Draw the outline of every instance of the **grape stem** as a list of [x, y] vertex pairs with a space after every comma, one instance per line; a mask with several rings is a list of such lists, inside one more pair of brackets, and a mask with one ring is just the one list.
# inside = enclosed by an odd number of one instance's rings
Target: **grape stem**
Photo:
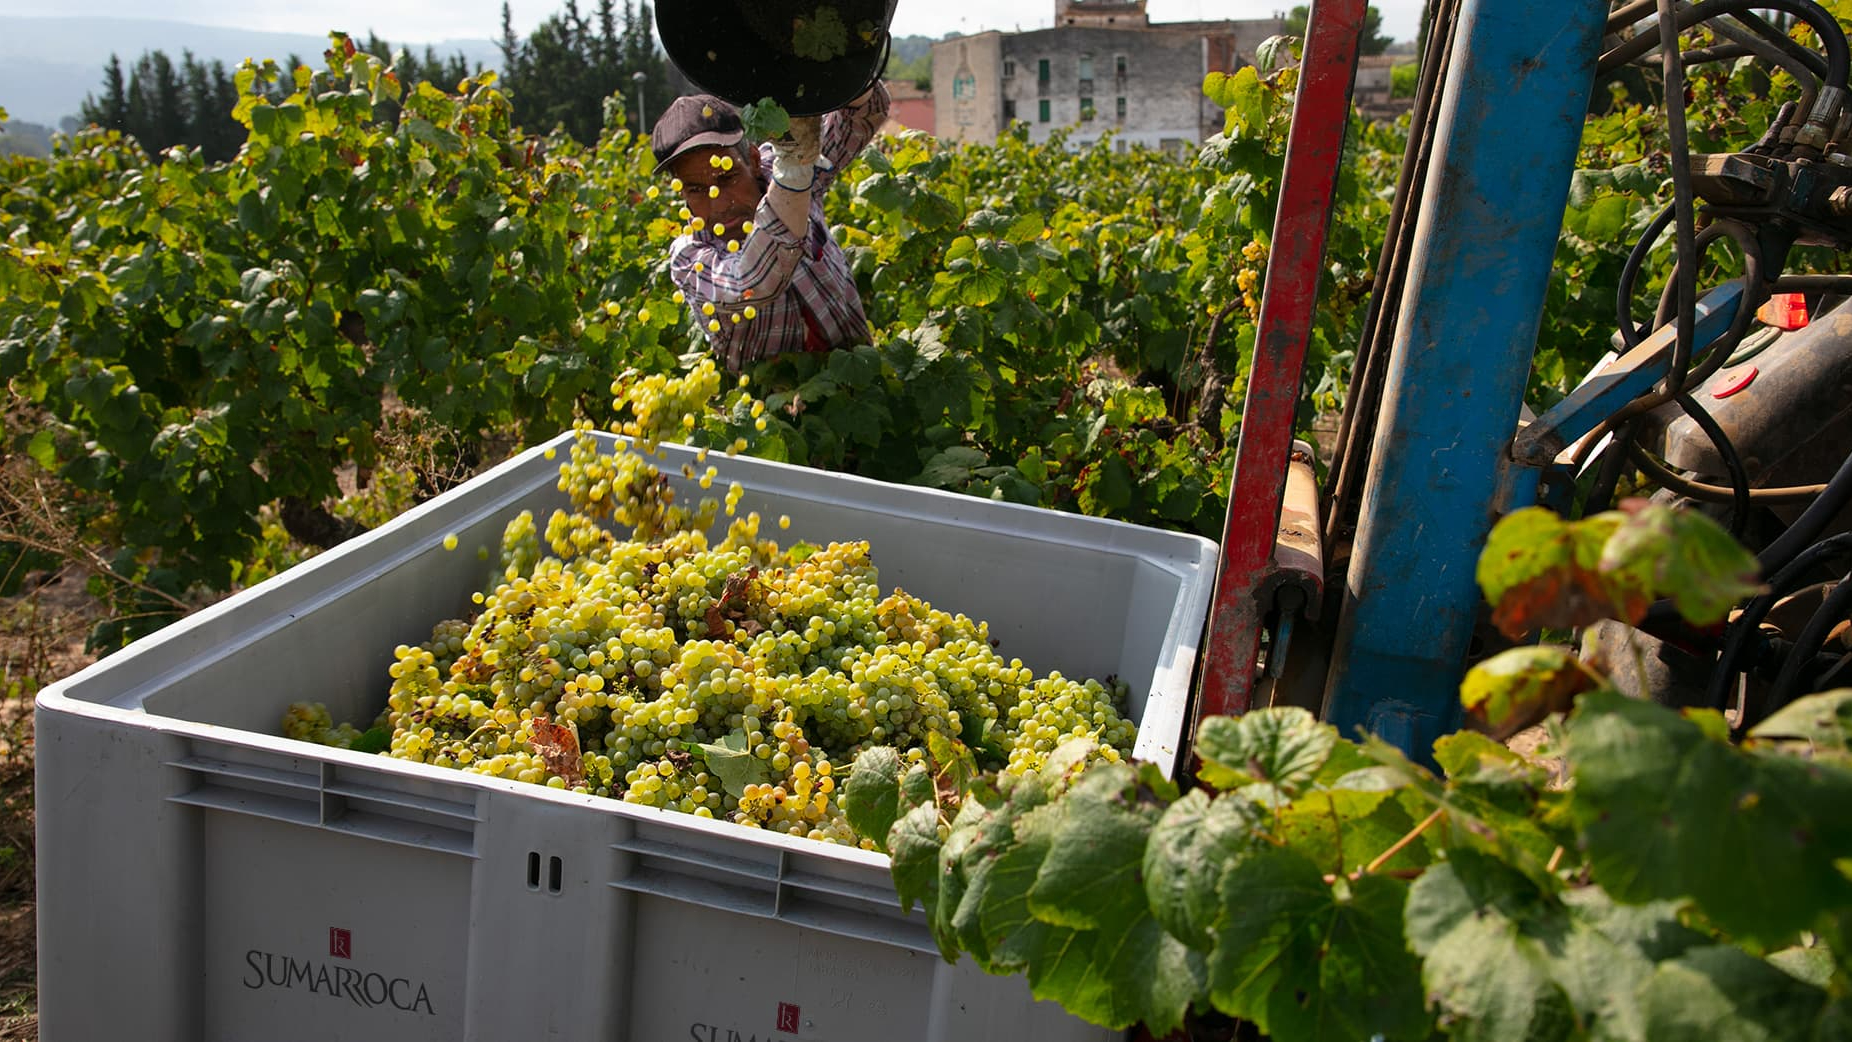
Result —
[[1422, 821], [1364, 867], [1360, 874], [1372, 874], [1417, 838], [1446, 812], [1444, 808], [1437, 808]]

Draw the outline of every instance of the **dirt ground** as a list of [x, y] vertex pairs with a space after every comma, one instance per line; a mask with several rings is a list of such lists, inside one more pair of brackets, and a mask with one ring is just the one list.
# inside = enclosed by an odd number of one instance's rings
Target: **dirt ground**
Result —
[[25, 577], [20, 594], [0, 599], [0, 757], [0, 1042], [37, 1039], [35, 878], [34, 873], [33, 756], [31, 702], [37, 690], [82, 668], [95, 659], [84, 650], [84, 638], [99, 609], [85, 591], [82, 575], [42, 573]]

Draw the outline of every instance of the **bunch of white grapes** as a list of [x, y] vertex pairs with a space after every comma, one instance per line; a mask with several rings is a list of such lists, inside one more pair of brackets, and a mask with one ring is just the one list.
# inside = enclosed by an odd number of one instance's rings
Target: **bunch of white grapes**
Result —
[[[790, 548], [759, 538], [760, 516], [735, 517], [740, 487], [730, 487], [723, 502], [678, 503], [667, 477], [624, 439], [608, 454], [583, 425], [558, 480], [573, 505], [539, 525], [525, 512], [506, 526], [497, 570], [472, 619], [441, 621], [424, 644], [397, 648], [386, 715], [394, 757], [600, 795], [820, 840], [862, 845], [839, 808], [840, 784], [858, 752], [872, 745], [893, 746], [912, 762], [927, 761], [930, 734], [966, 744], [980, 765], [1018, 773], [1035, 770], [1058, 743], [1076, 735], [1094, 738], [1101, 758], [1115, 761], [1129, 753], [1136, 730], [1121, 714], [1123, 690], [1052, 673], [1038, 678], [1020, 661], [999, 656], [983, 623], [942, 611], [898, 589], [883, 595], [866, 541]], [[347, 734], [317, 718], [297, 736]], [[723, 508], [730, 519], [718, 544], [705, 534]], [[714, 471], [683, 470], [707, 488]]]

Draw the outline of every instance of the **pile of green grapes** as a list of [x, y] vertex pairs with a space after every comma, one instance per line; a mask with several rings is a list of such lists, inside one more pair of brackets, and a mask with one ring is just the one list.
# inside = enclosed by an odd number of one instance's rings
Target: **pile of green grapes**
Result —
[[[1129, 754], [1136, 730], [1121, 714], [1124, 690], [1052, 673], [1038, 678], [1019, 661], [999, 656], [982, 622], [947, 613], [897, 589], [883, 595], [866, 541], [787, 548], [760, 537], [760, 516], [736, 516], [741, 488], [685, 506], [642, 447], [619, 437], [615, 451], [604, 454], [589, 427], [581, 427], [558, 480], [573, 509], [556, 511], [541, 529], [525, 511], [505, 527], [497, 569], [473, 619], [440, 621], [426, 643], [397, 648], [383, 725], [394, 757], [621, 799], [826, 841], [870, 846], [851, 830], [837, 802], [849, 767], [862, 749], [883, 744], [930, 765], [947, 748], [966, 749], [980, 767], [1029, 772], [1068, 737], [1090, 736], [1109, 762]], [[292, 707], [293, 736], [350, 745], [364, 732], [334, 725], [311, 707]], [[716, 477], [703, 454], [683, 472], [707, 489]], [[726, 511], [725, 537], [713, 544], [706, 533]]]

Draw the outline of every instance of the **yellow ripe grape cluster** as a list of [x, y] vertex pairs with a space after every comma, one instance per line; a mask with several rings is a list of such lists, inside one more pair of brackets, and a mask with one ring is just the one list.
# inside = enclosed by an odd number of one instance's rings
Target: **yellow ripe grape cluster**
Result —
[[[677, 504], [661, 470], [623, 442], [609, 454], [583, 426], [558, 479], [573, 504], [540, 526], [525, 512], [506, 526], [498, 570], [473, 619], [441, 622], [424, 645], [396, 649], [387, 712], [393, 757], [579, 791], [831, 842], [860, 844], [837, 802], [855, 755], [874, 744], [897, 747], [910, 762], [927, 761], [929, 742], [966, 742], [980, 765], [1020, 773], [1036, 770], [1058, 743], [1072, 736], [1092, 736], [1106, 761], [1128, 754], [1136, 729], [1120, 713], [1124, 691], [1051, 674], [1038, 678], [1021, 662], [997, 654], [984, 623], [944, 612], [898, 589], [883, 595], [866, 541], [791, 548], [759, 538], [759, 514], [735, 518], [718, 544], [705, 534], [719, 507], [710, 499], [691, 509]], [[633, 530], [622, 539], [603, 526], [608, 522]], [[726, 506], [736, 506], [742, 489], [731, 484]]]
[[1268, 247], [1257, 240], [1251, 240], [1242, 247], [1242, 258], [1248, 263], [1237, 272], [1236, 287], [1242, 293], [1243, 305], [1253, 319], [1258, 320], [1260, 304], [1257, 294], [1261, 279], [1261, 271], [1265, 268], [1268, 256]]

